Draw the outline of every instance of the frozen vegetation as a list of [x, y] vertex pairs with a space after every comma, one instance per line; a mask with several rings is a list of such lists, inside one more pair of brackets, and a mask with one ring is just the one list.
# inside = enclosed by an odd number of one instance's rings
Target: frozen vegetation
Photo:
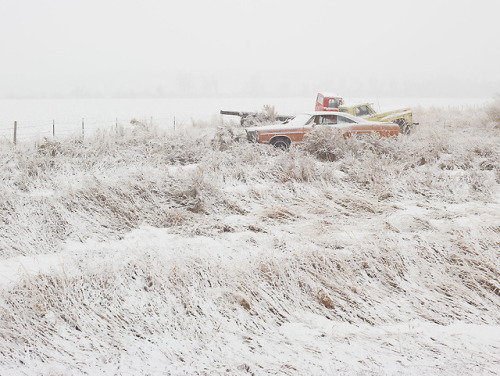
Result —
[[137, 123], [117, 132], [104, 130], [84, 139], [61, 139], [12, 145], [4, 141], [0, 150], [0, 375], [135, 375], [276, 374], [280, 375], [371, 374], [474, 374], [491, 375], [500, 371], [500, 103], [472, 111], [429, 108], [414, 111], [420, 126], [410, 135], [396, 139], [337, 142], [327, 133], [314, 135], [304, 147], [285, 152], [239, 140], [236, 127], [215, 131], [217, 123], [177, 135]]

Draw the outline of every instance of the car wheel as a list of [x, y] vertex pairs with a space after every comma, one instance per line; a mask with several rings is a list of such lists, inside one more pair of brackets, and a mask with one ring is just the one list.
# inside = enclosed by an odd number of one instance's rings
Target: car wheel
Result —
[[283, 150], [287, 150], [290, 146], [290, 140], [286, 139], [288, 138], [283, 138], [282, 137], [274, 139], [271, 141], [271, 145], [275, 147]]
[[410, 132], [410, 127], [405, 119], [398, 119], [394, 122], [399, 125], [400, 129], [402, 134], [409, 134]]

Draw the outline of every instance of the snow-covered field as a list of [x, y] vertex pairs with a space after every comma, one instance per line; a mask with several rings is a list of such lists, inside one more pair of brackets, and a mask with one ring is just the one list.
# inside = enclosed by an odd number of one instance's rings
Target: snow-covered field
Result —
[[16, 148], [5, 139], [0, 146], [0, 374], [11, 375], [154, 375], [233, 374], [322, 375], [329, 374], [494, 375], [500, 372], [500, 102], [470, 111], [419, 107], [414, 118], [421, 123], [413, 134], [391, 140], [310, 143], [287, 152], [238, 140], [237, 129], [221, 129], [207, 122], [179, 133], [146, 124], [125, 125], [96, 132], [83, 140], [71, 137], [18, 144]]

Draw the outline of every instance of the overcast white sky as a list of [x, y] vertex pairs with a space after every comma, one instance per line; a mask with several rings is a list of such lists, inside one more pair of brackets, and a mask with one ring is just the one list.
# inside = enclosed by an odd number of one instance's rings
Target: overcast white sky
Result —
[[345, 95], [418, 96], [492, 96], [500, 91], [500, 0], [419, 1], [375, 0], [310, 0], [306, 1], [240, 0], [0, 0], [0, 97], [51, 96], [284, 96], [310, 95], [319, 90], [339, 92]]

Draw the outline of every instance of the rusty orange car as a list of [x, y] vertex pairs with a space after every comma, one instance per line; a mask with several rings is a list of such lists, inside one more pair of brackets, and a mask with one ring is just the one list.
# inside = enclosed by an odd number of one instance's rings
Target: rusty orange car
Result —
[[389, 122], [376, 122], [353, 116], [347, 113], [327, 111], [319, 111], [300, 114], [284, 123], [251, 127], [246, 128], [247, 139], [252, 142], [270, 144], [278, 148], [287, 149], [293, 145], [299, 144], [303, 142], [307, 134], [318, 126], [324, 126], [331, 127], [337, 130], [341, 136], [345, 138], [354, 136], [359, 137], [371, 135], [376, 135], [380, 137], [392, 137], [400, 134], [400, 128], [397, 124]]

